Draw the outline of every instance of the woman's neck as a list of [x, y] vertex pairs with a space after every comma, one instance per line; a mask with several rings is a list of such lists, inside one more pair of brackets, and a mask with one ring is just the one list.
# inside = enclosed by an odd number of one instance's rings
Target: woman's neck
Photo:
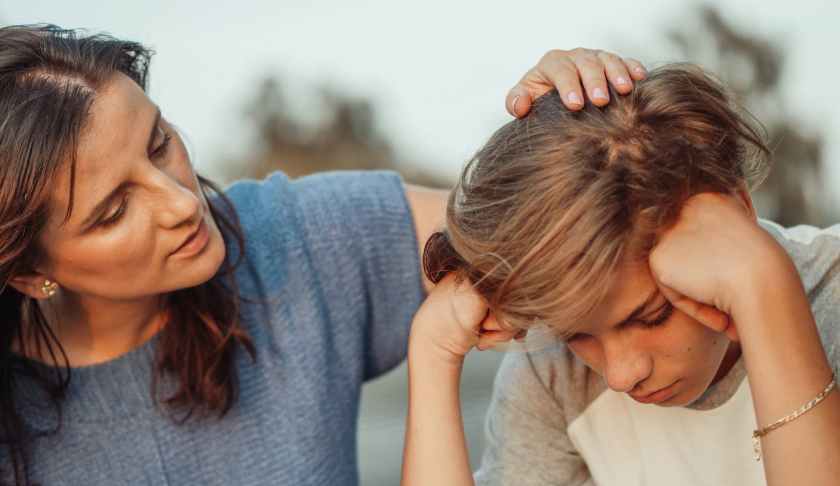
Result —
[[[154, 336], [163, 326], [167, 320], [167, 313], [165, 309], [165, 296], [157, 295], [134, 300], [118, 301], [80, 295], [62, 291], [50, 299], [37, 301], [42, 312], [65, 352], [71, 367], [89, 366], [112, 360], [140, 346]], [[49, 356], [28, 356], [52, 365], [59, 365], [63, 363], [51, 363]]]

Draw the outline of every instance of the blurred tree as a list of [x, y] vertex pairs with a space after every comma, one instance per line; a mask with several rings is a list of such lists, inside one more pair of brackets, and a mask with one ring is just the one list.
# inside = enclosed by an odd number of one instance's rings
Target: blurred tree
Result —
[[[838, 217], [832, 210], [823, 181], [824, 134], [804, 132], [782, 97], [781, 82], [785, 64], [785, 50], [766, 38], [738, 30], [722, 16], [715, 7], [701, 6], [691, 12], [693, 23], [668, 30], [667, 37], [679, 49], [679, 58], [700, 64], [717, 74], [736, 95], [739, 101], [763, 123], [774, 154], [772, 172], [753, 197], [761, 214], [784, 225], [803, 223], [823, 225]], [[252, 99], [246, 104], [245, 119], [256, 128], [257, 150], [240, 161], [225, 161], [220, 168], [222, 178], [228, 181], [242, 177], [260, 178], [277, 168], [294, 177], [325, 170], [350, 169], [397, 169], [410, 182], [437, 187], [450, 187], [453, 181], [424, 170], [420, 165], [407, 162], [378, 129], [375, 106], [370, 100], [349, 97], [333, 89], [321, 87], [317, 92], [324, 114], [314, 123], [308, 123], [288, 104], [279, 78], [269, 75], [261, 83]]]
[[261, 178], [272, 171], [280, 169], [293, 178], [320, 171], [354, 169], [388, 169], [400, 171], [407, 181], [435, 187], [449, 187], [449, 182], [441, 177], [425, 173], [400, 161], [390, 142], [378, 131], [374, 106], [369, 100], [349, 97], [329, 88], [322, 87], [317, 92], [323, 111], [315, 122], [308, 123], [287, 103], [280, 79], [269, 75], [262, 82], [245, 108], [245, 119], [256, 128], [259, 149], [242, 161], [224, 163], [222, 177], [228, 181], [242, 177]]
[[703, 65], [715, 73], [736, 95], [741, 103], [763, 123], [773, 152], [773, 166], [769, 176], [756, 193], [755, 201], [761, 214], [784, 225], [806, 224], [825, 225], [834, 217], [830, 208], [830, 198], [822, 185], [824, 168], [824, 135], [820, 133], [807, 133], [799, 127], [793, 114], [785, 105], [780, 84], [785, 63], [785, 50], [768, 39], [737, 30], [731, 23], [726, 21], [715, 7], [701, 6], [697, 11], [700, 22], [693, 26], [671, 29], [667, 36], [678, 48], [684, 59]]

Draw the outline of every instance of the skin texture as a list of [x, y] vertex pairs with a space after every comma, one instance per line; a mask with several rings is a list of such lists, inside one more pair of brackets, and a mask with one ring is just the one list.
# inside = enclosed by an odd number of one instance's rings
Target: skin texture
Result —
[[[737, 358], [739, 351], [738, 344], [729, 340], [724, 334], [713, 330], [677, 309], [669, 313], [667, 300], [659, 290], [646, 262], [623, 265], [614, 278], [604, 306], [583, 326], [588, 332], [575, 334], [568, 342], [569, 349], [590, 368], [601, 376], [613, 391], [628, 393], [635, 398], [647, 395], [676, 383], [673, 388], [674, 396], [657, 405], [670, 406], [684, 406], [696, 400], [710, 385], [715, 378], [724, 376]], [[616, 326], [639, 306], [645, 303], [652, 294], [653, 298], [639, 315], [639, 319]], [[646, 324], [661, 317], [667, 317], [660, 325]], [[730, 359], [723, 362], [728, 350]]]
[[[17, 277], [11, 284], [37, 299], [75, 366], [97, 363], [127, 352], [151, 337], [165, 320], [162, 305], [164, 292], [201, 284], [213, 276], [225, 257], [224, 243], [201, 192], [187, 152], [177, 132], [163, 119], [155, 126], [156, 107], [139, 87], [125, 75], [116, 74], [94, 100], [89, 119], [80, 139], [72, 217], [63, 223], [69, 201], [69, 167], [56, 182], [49, 224], [38, 239], [47, 257], [35, 273]], [[120, 219], [110, 226], [81, 226], [91, 209], [113, 189], [123, 183], [131, 184], [125, 193], [127, 204]], [[210, 241], [201, 253], [188, 259], [169, 255], [197, 228], [202, 219], [207, 225]], [[58, 294], [46, 300], [39, 288], [45, 278], [60, 284]], [[105, 220], [119, 211], [124, 198], [117, 197], [100, 217]], [[154, 138], [150, 150], [147, 144], [151, 134]], [[163, 145], [165, 136], [171, 137], [168, 146]]]

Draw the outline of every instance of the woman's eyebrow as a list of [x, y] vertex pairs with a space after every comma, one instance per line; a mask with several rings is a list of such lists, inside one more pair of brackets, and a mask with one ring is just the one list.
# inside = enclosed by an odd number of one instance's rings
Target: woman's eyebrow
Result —
[[160, 122], [161, 115], [161, 111], [159, 107], [156, 107], [156, 112], [155, 116], [154, 121], [149, 131], [149, 134], [146, 153], [150, 153], [152, 151], [156, 133], [156, 129]]
[[[80, 228], [85, 228], [103, 211], [109, 206], [111, 201], [125, 189], [129, 185], [126, 181], [115, 188], [95, 206], [84, 220], [80, 224]], [[156, 110], [152, 125], [149, 130], [149, 134], [146, 151], [148, 153], [152, 151], [156, 133], [156, 127], [159, 125], [161, 117], [161, 112], [160, 108], [156, 106]]]
[[96, 219], [97, 216], [103, 211], [108, 208], [112, 200], [122, 192], [131, 183], [124, 182], [115, 188], [93, 208], [86, 218], [80, 223], [80, 227], [85, 228]]

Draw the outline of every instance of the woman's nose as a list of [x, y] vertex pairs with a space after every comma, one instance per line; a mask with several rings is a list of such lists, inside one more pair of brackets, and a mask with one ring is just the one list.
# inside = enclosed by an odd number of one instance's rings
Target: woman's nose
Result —
[[197, 220], [201, 212], [201, 198], [193, 192], [191, 188], [182, 184], [179, 181], [162, 174], [158, 179], [160, 210], [160, 224], [165, 227], [170, 228], [193, 221]]

